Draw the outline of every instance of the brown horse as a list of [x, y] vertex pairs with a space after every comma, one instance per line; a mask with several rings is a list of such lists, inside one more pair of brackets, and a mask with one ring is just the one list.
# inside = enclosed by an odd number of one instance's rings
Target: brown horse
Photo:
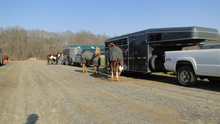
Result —
[[8, 62], [9, 61], [9, 57], [7, 55], [3, 55], [2, 58], [3, 61], [7, 61]]
[[52, 65], [53, 64], [58, 64], [58, 59], [63, 56], [62, 51], [61, 53], [57, 52], [59, 53], [55, 55], [51, 54], [50, 53], [47, 57], [47, 61], [48, 63], [46, 64], [49, 64], [50, 61]]
[[89, 51], [84, 52], [81, 57], [82, 67], [82, 72], [84, 73], [88, 73], [87, 68], [88, 65], [92, 65], [93, 63], [94, 67], [94, 73], [99, 73], [100, 59], [101, 54], [99, 46], [98, 48], [97, 46], [94, 53], [93, 53]]
[[[111, 72], [111, 81], [115, 80], [114, 79], [114, 75], [116, 77], [116, 81], [119, 81], [119, 67], [122, 67], [123, 63], [123, 57], [122, 50], [118, 47], [112, 42], [111, 41], [109, 45], [108, 58], [109, 64]], [[121, 69], [120, 71], [122, 71]]]

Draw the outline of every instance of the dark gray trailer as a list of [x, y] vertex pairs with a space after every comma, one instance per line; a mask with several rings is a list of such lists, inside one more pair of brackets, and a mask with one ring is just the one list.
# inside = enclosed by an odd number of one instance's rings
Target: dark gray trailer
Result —
[[207, 40], [218, 40], [218, 32], [216, 29], [200, 27], [193, 26], [191, 27], [185, 27], [165, 28], [161, 28], [149, 29], [137, 32], [124, 35], [111, 38], [105, 40], [105, 47], [106, 53], [108, 50], [108, 45], [110, 42], [114, 42], [117, 46], [121, 48], [123, 52], [124, 62], [124, 72], [128, 71], [137, 72], [149, 73], [154, 72], [159, 72], [166, 71], [163, 64], [164, 62], [164, 52], [167, 51], [182, 50], [183, 47], [190, 46], [205, 44]]

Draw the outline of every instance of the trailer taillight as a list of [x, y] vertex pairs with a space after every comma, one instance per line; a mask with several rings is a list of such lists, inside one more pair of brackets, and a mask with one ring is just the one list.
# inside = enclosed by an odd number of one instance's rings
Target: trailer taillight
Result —
[[202, 43], [194, 43], [194, 45], [200, 45]]

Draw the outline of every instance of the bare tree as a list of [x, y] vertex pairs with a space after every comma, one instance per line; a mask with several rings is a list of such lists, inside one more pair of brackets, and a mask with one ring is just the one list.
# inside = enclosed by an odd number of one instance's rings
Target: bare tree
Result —
[[104, 45], [104, 40], [109, 36], [97, 34], [99, 35], [95, 35], [90, 31], [86, 31], [82, 30], [78, 32], [74, 33], [73, 32], [68, 30], [69, 31], [58, 33], [52, 32], [48, 32], [41, 30], [26, 30], [17, 26], [13, 27], [11, 27], [4, 29], [5, 28], [0, 28], [0, 46], [3, 50], [3, 53], [7, 55], [13, 60], [23, 60], [27, 59], [31, 57], [38, 57], [42, 59], [45, 59], [48, 54], [55, 54], [72, 45]]

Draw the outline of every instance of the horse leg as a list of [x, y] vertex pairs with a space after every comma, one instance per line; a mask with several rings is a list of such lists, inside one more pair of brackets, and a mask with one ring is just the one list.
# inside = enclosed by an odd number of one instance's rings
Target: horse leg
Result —
[[85, 67], [84, 69], [85, 64], [82, 64], [82, 70], [83, 74], [85, 70]]
[[87, 65], [86, 64], [84, 65], [86, 73], [88, 73], [87, 66], [86, 68]]
[[48, 66], [50, 62], [50, 59], [47, 59], [48, 64], [47, 62]]
[[101, 73], [99, 71], [99, 66], [97, 66], [97, 73]]
[[94, 73], [98, 72], [96, 71], [97, 69], [96, 65], [95, 67], [94, 65]]
[[58, 64], [58, 59], [56, 59], [56, 64]]
[[94, 73], [99, 73], [99, 66], [94, 66]]
[[82, 69], [83, 73], [88, 73], [86, 66], [86, 64], [82, 64]]
[[111, 80], [112, 82], [114, 77], [113, 70], [113, 62], [110, 62], [110, 66], [111, 76]]
[[119, 65], [117, 61], [116, 65], [116, 69], [115, 67], [116, 73], [116, 80], [119, 81]]
[[56, 63], [56, 60], [54, 58], [53, 60], [53, 65], [57, 64]]

